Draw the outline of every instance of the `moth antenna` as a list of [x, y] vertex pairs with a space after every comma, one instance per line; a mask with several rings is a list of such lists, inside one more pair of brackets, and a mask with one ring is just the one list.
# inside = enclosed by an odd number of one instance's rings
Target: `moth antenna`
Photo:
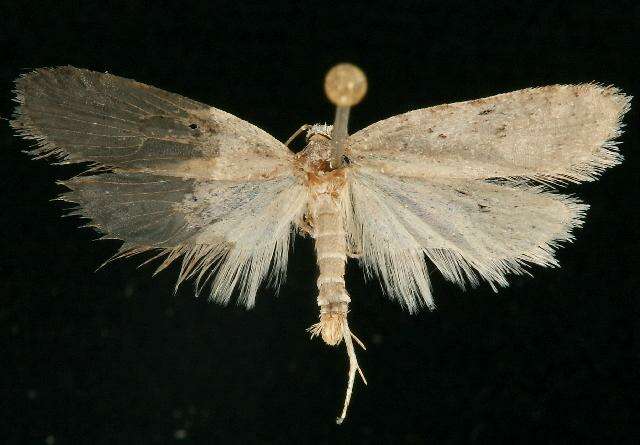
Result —
[[334, 169], [341, 167], [343, 162], [344, 146], [344, 142], [348, 134], [348, 121], [351, 107], [358, 104], [362, 100], [366, 93], [367, 89], [367, 81], [366, 76], [360, 68], [352, 64], [346, 63], [341, 63], [331, 68], [326, 75], [324, 85], [326, 96], [336, 107], [335, 117], [332, 134], [332, 138], [334, 142], [334, 148], [332, 151], [331, 168]]
[[311, 124], [304, 124], [290, 136], [284, 145], [288, 147], [291, 142], [299, 135], [303, 132], [311, 128]]
[[336, 424], [342, 424], [346, 416], [352, 393], [356, 374], [356, 370], [361, 377], [366, 386], [367, 382], [362, 370], [359, 365], [357, 359], [354, 346], [352, 341], [352, 337], [356, 340], [357, 344], [366, 350], [363, 344], [350, 330], [348, 326], [348, 323], [345, 318], [345, 322], [343, 328], [343, 337], [347, 351], [349, 362], [348, 382], [343, 409], [341, 415], [336, 420]]

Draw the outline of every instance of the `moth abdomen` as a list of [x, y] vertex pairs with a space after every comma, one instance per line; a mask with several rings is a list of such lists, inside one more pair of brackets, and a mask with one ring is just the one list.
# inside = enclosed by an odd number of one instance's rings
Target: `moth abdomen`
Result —
[[317, 301], [320, 308], [320, 322], [312, 332], [321, 335], [324, 341], [330, 345], [337, 345], [342, 341], [344, 329], [350, 298], [346, 290], [344, 279], [347, 247], [345, 231], [339, 204], [330, 193], [319, 193], [315, 197], [312, 208], [315, 224], [315, 230], [314, 234], [318, 266], [320, 271], [317, 281], [318, 293]]

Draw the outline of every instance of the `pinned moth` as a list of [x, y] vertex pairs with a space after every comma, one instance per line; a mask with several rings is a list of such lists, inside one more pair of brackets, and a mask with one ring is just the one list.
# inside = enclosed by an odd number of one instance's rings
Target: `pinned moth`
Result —
[[616, 146], [630, 98], [615, 88], [593, 84], [559, 85], [526, 89], [487, 98], [420, 109], [379, 121], [349, 136], [346, 128], [351, 107], [362, 101], [368, 85], [362, 70], [348, 63], [332, 67], [325, 79], [325, 93], [337, 107], [334, 125], [304, 125], [294, 136], [306, 130], [307, 147], [296, 155], [268, 133], [222, 110], [125, 78], [66, 66], [32, 71], [16, 79], [17, 107], [11, 124], [20, 135], [37, 143], [30, 153], [57, 163], [90, 162], [90, 170], [62, 183], [70, 189], [61, 199], [78, 204], [75, 213], [87, 217], [104, 236], [125, 241], [113, 259], [155, 250], [160, 271], [181, 258], [178, 282], [194, 278], [197, 294], [208, 285], [211, 300], [225, 305], [236, 292], [239, 303], [252, 308], [257, 290], [264, 280], [277, 289], [283, 283], [292, 235], [297, 232], [314, 237], [320, 274], [317, 280], [320, 320], [308, 330], [331, 346], [345, 343], [350, 363], [346, 396], [338, 424], [345, 418], [357, 371], [365, 380], [357, 361], [354, 342], [363, 345], [350, 330], [347, 318], [350, 299], [344, 280], [347, 257], [357, 258], [368, 277], [376, 276], [387, 294], [412, 313], [424, 306], [434, 308], [426, 258], [448, 279], [461, 286], [485, 280], [494, 288], [507, 285], [506, 275], [524, 273], [527, 265], [558, 266], [553, 253], [561, 242], [572, 241], [572, 229], [581, 226], [587, 206], [575, 198], [556, 192], [563, 184], [595, 180], [603, 170], [622, 162]]

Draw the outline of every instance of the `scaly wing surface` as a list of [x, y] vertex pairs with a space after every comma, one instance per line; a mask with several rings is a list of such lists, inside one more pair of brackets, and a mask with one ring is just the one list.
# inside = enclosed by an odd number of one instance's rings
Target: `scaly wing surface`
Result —
[[155, 249], [165, 257], [160, 270], [178, 258], [183, 257], [180, 281], [195, 275], [200, 285], [216, 270], [211, 296], [216, 301], [227, 302], [236, 286], [240, 291], [240, 300], [249, 307], [253, 304], [258, 285], [271, 271], [274, 284], [278, 285], [284, 274], [292, 224], [304, 207], [306, 192], [293, 175], [291, 165], [292, 155], [283, 144], [253, 125], [221, 110], [129, 79], [72, 67], [33, 70], [16, 80], [17, 108], [11, 125], [24, 137], [38, 142], [32, 153], [59, 163], [90, 162], [94, 174], [81, 175], [64, 182], [72, 191], [63, 197], [80, 205], [76, 213], [92, 219], [92, 224], [107, 236], [125, 241], [118, 257]]
[[476, 100], [442, 105], [408, 112], [375, 123], [348, 137], [346, 144], [346, 152], [352, 162], [389, 174], [422, 178], [436, 177], [469, 179], [506, 178], [529, 178], [548, 183], [561, 182], [578, 182], [595, 179], [605, 168], [618, 164], [622, 160], [614, 140], [620, 133], [622, 115], [629, 109], [630, 98], [615, 88], [589, 84], [576, 85], [558, 85], [527, 89]]
[[[353, 169], [349, 177], [350, 203], [345, 209], [348, 237], [353, 250], [359, 251], [367, 273], [377, 275], [388, 293], [413, 311], [422, 304], [433, 305], [425, 256], [429, 258], [446, 278], [462, 286], [466, 282], [476, 284], [481, 277], [493, 285], [507, 285], [507, 273], [523, 273], [527, 264], [550, 266], [557, 264], [553, 254], [559, 243], [572, 240], [571, 230], [582, 223], [587, 206], [573, 198], [551, 192], [550, 188], [563, 183], [593, 180], [606, 168], [621, 162], [615, 139], [620, 133], [622, 117], [629, 108], [630, 99], [615, 88], [587, 85], [560, 85], [523, 90], [472, 101], [444, 105], [408, 112], [373, 124], [347, 138], [346, 151]], [[541, 183], [546, 187], [530, 185], [531, 180]]]
[[571, 230], [581, 225], [587, 206], [570, 197], [546, 191], [538, 187], [499, 185], [485, 182], [454, 179], [426, 180], [355, 171], [351, 176], [351, 212], [347, 215], [348, 229], [353, 244], [360, 246], [361, 255], [360, 259], [368, 275], [377, 275], [387, 293], [412, 312], [422, 305], [433, 306], [425, 257], [429, 258], [445, 278], [463, 287], [467, 281], [475, 286], [481, 277], [494, 286], [507, 286], [506, 275], [510, 273], [523, 273], [527, 264], [555, 267], [554, 251], [561, 242], [573, 240]]

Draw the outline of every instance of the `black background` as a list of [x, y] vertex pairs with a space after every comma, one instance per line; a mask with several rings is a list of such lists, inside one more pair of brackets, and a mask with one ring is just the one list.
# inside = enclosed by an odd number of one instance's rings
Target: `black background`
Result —
[[[369, 347], [358, 355], [370, 383], [367, 389], [357, 380], [349, 417], [341, 427], [333, 423], [343, 401], [347, 365], [345, 352], [308, 339], [305, 329], [317, 319], [314, 248], [309, 240], [298, 238], [290, 262], [288, 281], [277, 298], [269, 289], [262, 291], [253, 310], [215, 305], [194, 297], [189, 284], [172, 294], [176, 268], [151, 279], [152, 267], [135, 268], [140, 260], [123, 261], [93, 272], [119, 245], [114, 241], [92, 241], [97, 235], [74, 218], [60, 218], [63, 205], [49, 201], [64, 189], [54, 183], [77, 172], [77, 167], [55, 167], [21, 153], [30, 144], [14, 137], [6, 122], [0, 122], [0, 405], [0, 442], [9, 444], [208, 443], [494, 443], [638, 443], [639, 377], [638, 229], [639, 107], [634, 101], [623, 140], [624, 164], [605, 173], [600, 181], [567, 188], [591, 205], [585, 226], [576, 232], [577, 241], [559, 251], [560, 269], [532, 268], [533, 277], [512, 277], [510, 287], [494, 294], [486, 284], [466, 293], [432, 274], [438, 311], [410, 316], [382, 295], [377, 283], [365, 283], [356, 264], [348, 264], [348, 287], [352, 295], [351, 327]], [[3, 3], [0, 18], [2, 117], [11, 116], [11, 81], [20, 73], [36, 67], [66, 64], [122, 75], [214, 105], [250, 121], [283, 140], [303, 123], [331, 121], [334, 112], [322, 94], [322, 76], [335, 62], [350, 61], [359, 64], [369, 76], [368, 98], [352, 111], [352, 130], [409, 109], [486, 96], [530, 86], [599, 81], [640, 97], [638, 64], [640, 7], [631, 2], [546, 2], [390, 3], [386, 5], [311, 3], [272, 6], [257, 2], [240, 6], [211, 1], [202, 3], [128, 2], [117, 10], [85, 3]]]

